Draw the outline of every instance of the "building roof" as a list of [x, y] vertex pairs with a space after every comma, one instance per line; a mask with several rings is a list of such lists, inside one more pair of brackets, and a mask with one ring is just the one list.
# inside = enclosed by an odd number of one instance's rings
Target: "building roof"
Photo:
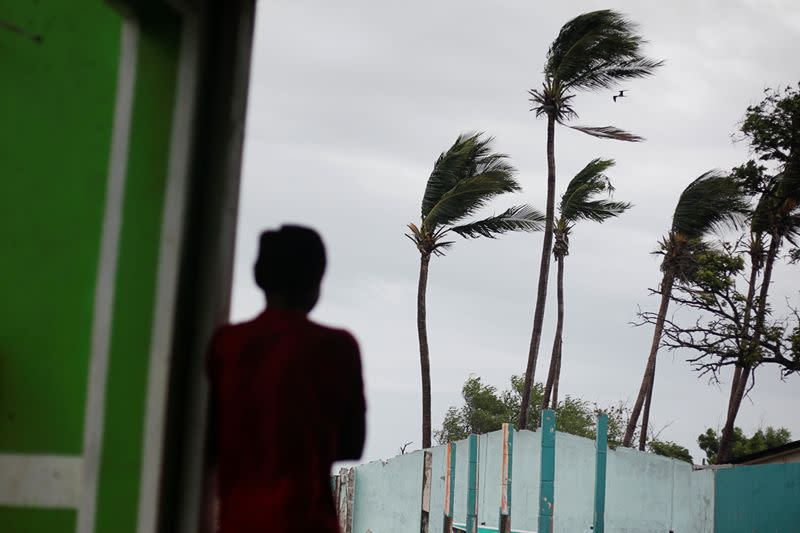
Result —
[[741, 456], [730, 461], [731, 464], [745, 464], [764, 459], [783, 455], [797, 450], [800, 451], [800, 439], [783, 445]]

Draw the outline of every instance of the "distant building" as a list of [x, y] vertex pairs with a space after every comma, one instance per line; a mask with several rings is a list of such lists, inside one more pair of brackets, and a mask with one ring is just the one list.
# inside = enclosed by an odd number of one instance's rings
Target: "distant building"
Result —
[[731, 461], [731, 464], [742, 465], [773, 464], [780, 463], [789, 463], [800, 462], [800, 440], [739, 457]]

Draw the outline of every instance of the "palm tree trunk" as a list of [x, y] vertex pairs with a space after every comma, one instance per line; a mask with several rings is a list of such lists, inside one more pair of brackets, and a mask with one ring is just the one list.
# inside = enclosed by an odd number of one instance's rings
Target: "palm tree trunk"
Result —
[[555, 373], [555, 377], [553, 385], [553, 391], [552, 396], [551, 409], [556, 410], [558, 406], [558, 395], [560, 379], [561, 365], [562, 358], [563, 342], [559, 347], [557, 358], [557, 365]]
[[[631, 446], [636, 427], [644, 404], [653, 387], [656, 365], [656, 358], [659, 347], [670, 300], [671, 292], [674, 281], [674, 277], [670, 272], [666, 272], [662, 280], [661, 289], [662, 296], [649, 356], [638, 395], [628, 422], [622, 444], [627, 447]], [[646, 436], [647, 428], [642, 426], [642, 432]], [[646, 418], [649, 418], [649, 401], [648, 403]]]
[[652, 395], [654, 386], [655, 368], [656, 364], [654, 360], [652, 374], [649, 387], [642, 412], [642, 420], [641, 429], [639, 437], [639, 444], [638, 449], [641, 451], [645, 451], [646, 447], [649, 428], [649, 418]]
[[423, 449], [431, 447], [431, 392], [430, 365], [426, 321], [426, 292], [430, 254], [422, 254], [421, 258], [417, 302], [417, 321], [420, 356], [422, 391], [422, 445]]
[[[721, 464], [729, 460], [736, 417], [746, 390], [746, 385], [751, 374], [754, 370], [754, 365], [752, 361], [748, 361], [743, 367], [736, 385], [735, 392], [732, 396], [729, 405], [726, 422], [720, 440], [720, 445], [717, 457], [717, 463]], [[760, 347], [760, 340], [763, 333], [769, 287], [775, 259], [780, 246], [781, 238], [777, 233], [773, 232], [770, 241], [770, 247], [766, 258], [762, 283], [760, 291], [752, 340], [750, 342], [750, 349], [758, 351]]]
[[556, 172], [555, 167], [554, 144], [555, 116], [551, 111], [548, 115], [547, 132], [547, 150], [548, 172], [546, 210], [546, 216], [537, 291], [537, 299], [535, 308], [532, 333], [527, 362], [518, 423], [519, 429], [526, 429], [531, 390], [534, 382], [536, 365], [541, 338], [547, 292], [553, 236]]
[[564, 296], [563, 292], [564, 260], [564, 256], [556, 256], [557, 272], [557, 325], [551, 355], [550, 366], [542, 404], [542, 409], [549, 408], [551, 401], [551, 397], [556, 395], [552, 392], [557, 386], [556, 384], [559, 378], [560, 358], [562, 347], [564, 312]]

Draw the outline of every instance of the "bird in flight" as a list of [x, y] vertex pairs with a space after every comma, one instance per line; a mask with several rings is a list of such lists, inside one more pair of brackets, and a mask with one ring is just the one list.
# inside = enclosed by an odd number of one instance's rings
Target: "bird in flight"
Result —
[[618, 95], [614, 95], [612, 98], [614, 102], [616, 102], [618, 97], [619, 98], [622, 97], [626, 97], [624, 94], [624, 92], [628, 90], [621, 90], [620, 90]]

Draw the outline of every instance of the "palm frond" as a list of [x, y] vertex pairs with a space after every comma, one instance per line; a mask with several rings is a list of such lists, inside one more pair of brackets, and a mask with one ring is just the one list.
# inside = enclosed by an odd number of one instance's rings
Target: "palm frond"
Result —
[[703, 174], [687, 186], [681, 194], [674, 212], [671, 231], [682, 235], [689, 239], [700, 239], [709, 233], [731, 228], [741, 228], [750, 211], [747, 195], [735, 180], [720, 171], [712, 170]]
[[520, 187], [513, 175], [513, 169], [509, 166], [495, 162], [490, 168], [486, 169], [481, 168], [475, 169], [481, 173], [460, 179], [451, 189], [444, 193], [423, 219], [423, 228], [427, 231], [433, 231], [436, 227], [444, 225], [451, 225], [483, 208], [491, 199], [501, 194], [519, 191]]
[[442, 195], [451, 189], [464, 173], [464, 169], [469, 165], [468, 161], [471, 156], [480, 137], [480, 133], [461, 133], [447, 151], [441, 153], [435, 163], [427, 182], [422, 202], [422, 218], [426, 216], [432, 207], [438, 202]]
[[510, 208], [501, 214], [489, 217], [485, 219], [453, 227], [449, 229], [465, 238], [476, 238], [481, 236], [491, 238], [504, 233], [514, 231], [540, 231], [544, 228], [545, 215], [527, 204]]
[[638, 57], [630, 60], [622, 61], [617, 64], [612, 64], [599, 60], [594, 60], [584, 75], [577, 80], [565, 84], [565, 89], [578, 89], [585, 90], [606, 89], [625, 81], [649, 76], [659, 67], [663, 65], [663, 61], [658, 61], [643, 57]]
[[609, 139], [631, 142], [640, 142], [646, 140], [642, 137], [625, 131], [619, 128], [612, 126], [595, 127], [589, 126], [574, 126], [565, 124], [561, 123], [570, 128], [598, 138]]
[[613, 190], [609, 179], [603, 172], [615, 164], [613, 160], [596, 158], [587, 164], [570, 182], [561, 199], [559, 210], [565, 226], [580, 220], [589, 220], [597, 222], [602, 222], [609, 218], [618, 216], [632, 206], [627, 202], [619, 202], [608, 199], [596, 199], [597, 195], [604, 193], [610, 194]]
[[614, 10], [600, 10], [579, 15], [565, 24], [551, 45], [546, 58], [544, 73], [554, 84], [565, 89], [586, 90], [612, 87], [621, 81], [650, 75], [662, 62], [649, 59], [642, 55], [641, 46], [646, 42], [636, 32], [636, 25]]

